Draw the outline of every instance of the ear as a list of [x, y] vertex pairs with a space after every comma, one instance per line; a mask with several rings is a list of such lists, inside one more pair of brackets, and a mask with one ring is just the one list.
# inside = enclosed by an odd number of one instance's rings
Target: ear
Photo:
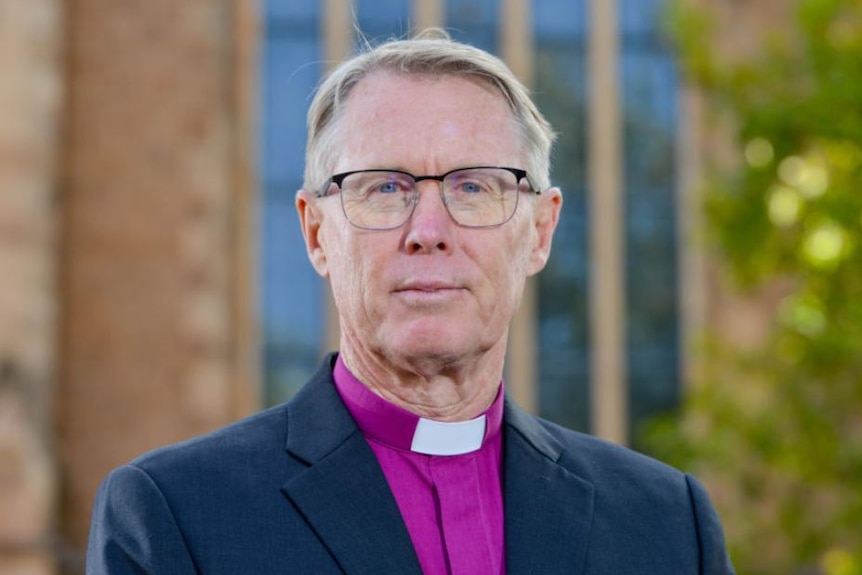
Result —
[[534, 220], [535, 232], [533, 236], [535, 238], [530, 257], [529, 275], [534, 275], [544, 268], [549, 257], [554, 233], [558, 223], [563, 200], [560, 188], [554, 187], [544, 192], [536, 198]]
[[323, 277], [328, 277], [328, 266], [325, 248], [321, 233], [322, 215], [316, 203], [316, 197], [306, 190], [302, 189], [296, 193], [295, 203], [308, 256], [313, 267]]

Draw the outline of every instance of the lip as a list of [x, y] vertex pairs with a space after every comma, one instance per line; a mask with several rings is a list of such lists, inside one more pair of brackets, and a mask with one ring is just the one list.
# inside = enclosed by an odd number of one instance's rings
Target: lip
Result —
[[423, 281], [409, 281], [399, 285], [396, 287], [395, 292], [435, 292], [457, 290], [462, 289], [462, 286], [448, 282], [433, 280], [425, 280]]
[[426, 280], [409, 281], [399, 285], [392, 291], [394, 296], [411, 307], [418, 306], [422, 307], [449, 304], [459, 299], [466, 289], [462, 286], [448, 281]]

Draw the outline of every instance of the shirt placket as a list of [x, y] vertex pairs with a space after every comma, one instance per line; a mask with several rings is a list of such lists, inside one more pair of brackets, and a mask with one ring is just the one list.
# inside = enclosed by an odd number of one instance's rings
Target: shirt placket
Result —
[[432, 479], [439, 498], [440, 512], [444, 542], [452, 575], [474, 575], [478, 573], [501, 573], [501, 560], [494, 555], [487, 510], [483, 508], [479, 482], [480, 477], [475, 453], [469, 455], [433, 457], [430, 462], [430, 470]]

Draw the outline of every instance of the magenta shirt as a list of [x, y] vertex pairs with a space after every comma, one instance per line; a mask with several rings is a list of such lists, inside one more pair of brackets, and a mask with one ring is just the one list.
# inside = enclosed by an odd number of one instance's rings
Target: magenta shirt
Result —
[[[501, 468], [503, 389], [484, 415], [484, 434], [477, 449], [455, 455], [431, 455], [411, 451], [420, 417], [385, 400], [371, 391], [351, 374], [339, 357], [333, 373], [338, 392], [378, 460], [398, 505], [425, 575], [445, 574], [450, 575], [504, 574], [504, 531]], [[458, 426], [454, 424], [446, 427], [440, 444], [445, 447], [447, 443], [457, 444]]]

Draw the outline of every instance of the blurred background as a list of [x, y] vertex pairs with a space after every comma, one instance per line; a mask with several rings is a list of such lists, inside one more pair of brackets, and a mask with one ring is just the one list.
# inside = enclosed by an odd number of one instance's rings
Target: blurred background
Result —
[[360, 47], [429, 26], [445, 27], [453, 37], [499, 54], [530, 87], [539, 106], [559, 133], [551, 179], [564, 190], [565, 204], [549, 267], [530, 283], [512, 331], [506, 389], [527, 409], [568, 426], [631, 446], [699, 475], [719, 507], [739, 574], [859, 575], [862, 560], [862, 0], [321, 0], [0, 0], [0, 573], [13, 575], [82, 574], [91, 501], [106, 472], [145, 450], [205, 432], [292, 396], [338, 337], [328, 289], [308, 265], [292, 202], [303, 171], [306, 109], [316, 85], [332, 64]]

